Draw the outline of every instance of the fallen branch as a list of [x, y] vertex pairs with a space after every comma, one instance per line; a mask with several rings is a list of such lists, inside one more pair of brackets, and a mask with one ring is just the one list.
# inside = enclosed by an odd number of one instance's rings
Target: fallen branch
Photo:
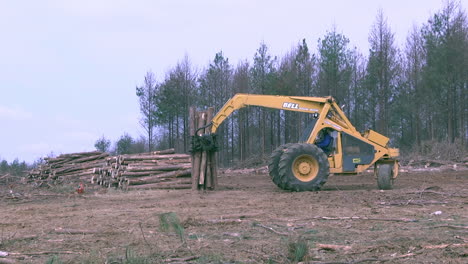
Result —
[[261, 227], [270, 231], [274, 233], [280, 235], [287, 236], [290, 234], [286, 233], [285, 233], [277, 231], [271, 227], [266, 226], [259, 223], [253, 223], [253, 226], [256, 226]]
[[198, 256], [188, 256], [190, 257], [180, 258], [173, 258], [165, 259], [165, 262], [185, 262], [197, 259], [200, 257]]
[[239, 214], [223, 215], [218, 218], [223, 219], [235, 219], [233, 218], [242, 219], [252, 217], [258, 216], [264, 213], [242, 213], [244, 214]]
[[437, 194], [442, 196], [455, 197], [466, 197], [466, 195], [461, 194], [457, 194], [461, 191], [465, 191], [467, 189], [457, 191], [452, 193], [442, 192], [432, 190], [428, 190], [427, 188], [422, 191], [414, 192], [408, 192], [408, 194], [416, 193], [420, 194], [427, 193]]
[[348, 263], [350, 264], [354, 264], [368, 262], [383, 262], [390, 261], [398, 259], [406, 258], [416, 256], [417, 254], [421, 254], [423, 252], [412, 252], [414, 253], [409, 253], [392, 257], [386, 258], [372, 258], [362, 259], [350, 262]]
[[468, 229], [468, 226], [462, 226], [446, 225], [436, 225], [438, 226], [433, 226], [428, 228], [442, 228], [444, 227], [452, 229]]
[[145, 242], [150, 249], [152, 249], [151, 245], [150, 245], [145, 236], [144, 232], [143, 231], [142, 224], [140, 221], [139, 226], [140, 230], [143, 238]]
[[402, 206], [411, 205], [419, 205], [438, 204], [446, 204], [449, 202], [436, 201], [428, 200], [430, 201], [420, 200], [412, 200], [408, 201], [401, 201], [383, 202], [379, 203], [379, 205], [396, 206], [397, 206], [404, 205]]
[[93, 230], [85, 230], [75, 229], [61, 228], [57, 228], [53, 230], [53, 233], [60, 234], [95, 234], [100, 232]]
[[320, 249], [334, 251], [339, 250], [343, 250], [347, 251], [351, 249], [351, 246], [336, 245], [330, 244], [321, 244], [317, 243], [316, 246], [316, 247]]
[[222, 223], [223, 224], [227, 224], [240, 223], [244, 222], [240, 219], [208, 219], [210, 220], [206, 220], [206, 222], [216, 224]]
[[311, 219], [328, 220], [360, 220], [379, 221], [385, 221], [404, 222], [417, 222], [419, 221], [415, 219], [403, 218], [379, 218], [359, 217], [355, 216], [351, 217], [327, 217], [323, 216], [321, 217], [314, 217]]
[[69, 251], [41, 251], [43, 252], [38, 252], [20, 253], [10, 253], [10, 255], [15, 256], [26, 256], [43, 255], [50, 255], [67, 254], [82, 254], [81, 252]]
[[427, 245], [422, 247], [425, 249], [442, 249], [450, 247], [455, 247], [453, 248], [462, 247], [468, 247], [468, 243], [461, 243], [459, 244], [450, 244], [432, 245]]

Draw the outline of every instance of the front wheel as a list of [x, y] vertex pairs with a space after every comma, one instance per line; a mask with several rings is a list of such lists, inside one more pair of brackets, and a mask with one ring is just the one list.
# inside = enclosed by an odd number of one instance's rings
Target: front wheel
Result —
[[272, 153], [270, 157], [269, 164], [268, 163], [269, 174], [272, 180], [278, 187], [282, 188], [281, 182], [278, 169], [279, 162], [284, 150], [293, 145], [295, 144], [293, 143], [287, 143], [276, 148]]
[[281, 156], [278, 167], [279, 176], [281, 181], [281, 185], [280, 187], [286, 190], [299, 191], [312, 191], [319, 190], [323, 184], [327, 181], [329, 173], [329, 164], [327, 156], [320, 148], [313, 144], [302, 143], [298, 144], [294, 144], [288, 147]]
[[394, 178], [394, 169], [392, 165], [384, 163], [385, 164], [376, 164], [377, 168], [376, 169], [378, 188], [382, 190], [390, 190], [393, 188]]

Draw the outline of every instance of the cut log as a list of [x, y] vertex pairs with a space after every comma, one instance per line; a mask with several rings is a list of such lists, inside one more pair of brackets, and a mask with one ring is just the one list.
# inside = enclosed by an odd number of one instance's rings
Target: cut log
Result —
[[156, 175], [164, 173], [164, 171], [159, 170], [156, 170], [152, 171], [134, 172], [120, 172], [115, 175], [117, 176], [112, 178], [126, 177], [131, 178], [139, 177], [143, 177], [152, 175]]
[[73, 163], [81, 163], [95, 160], [104, 158], [109, 156], [109, 154], [107, 153], [102, 153], [102, 154], [90, 156], [85, 157], [81, 158], [80, 158], [73, 160]]
[[192, 166], [188, 163], [187, 164], [173, 165], [152, 166], [138, 167], [140, 166], [128, 166], [126, 169], [127, 172], [137, 172], [156, 171], [169, 171], [183, 169], [188, 169]]
[[103, 153], [104, 152], [98, 151], [91, 151], [87, 152], [79, 152], [75, 153], [63, 154], [59, 155], [58, 158], [73, 157], [91, 156], [96, 155]]
[[[191, 137], [195, 135], [195, 131], [198, 123], [196, 116], [196, 110], [194, 106], [191, 106], [189, 109], [189, 134]], [[192, 183], [191, 187], [193, 191], [194, 190], [197, 188], [197, 181], [194, 180], [195, 176], [195, 174], [193, 170], [194, 168], [195, 161], [194, 156], [195, 155], [192, 151], [191, 158], [191, 162], [192, 170], [191, 175], [192, 179]]]
[[174, 179], [178, 177], [190, 176], [191, 172], [191, 169], [185, 169], [187, 170], [174, 171], [152, 176], [150, 176], [138, 178], [127, 179], [128, 186], [129, 185], [139, 185], [144, 184], [161, 182], [170, 180]]
[[[210, 189], [214, 188], [213, 187], [212, 169], [212, 165], [210, 152], [203, 151], [202, 155], [202, 157], [204, 153], [206, 156], [206, 167], [205, 172], [206, 170], [205, 181], [205, 188]], [[207, 112], [207, 119], [206, 123], [208, 124], [211, 123], [213, 116], [214, 108], [210, 107]], [[206, 127], [205, 130], [205, 134], [209, 134], [211, 131], [211, 127]]]
[[187, 159], [191, 157], [187, 154], [169, 154], [167, 155], [122, 155], [121, 157], [122, 161], [126, 161], [143, 160], [164, 160], [169, 159], [167, 160], [174, 159]]
[[160, 155], [171, 154], [175, 154], [175, 150], [174, 148], [170, 148], [172, 149], [168, 149], [159, 151], [154, 151], [149, 153], [149, 154], [154, 155]]
[[61, 177], [67, 178], [72, 177], [78, 177], [84, 175], [93, 174], [94, 169], [89, 169], [85, 170], [82, 170], [74, 172], [62, 174], [56, 174], [55, 173], [54, 178]]
[[187, 158], [189, 159], [182, 159], [162, 160], [156, 160], [130, 161], [125, 161], [120, 165], [135, 166], [139, 166], [137, 167], [146, 166], [152, 166], [167, 165], [185, 163], [189, 163], [191, 162], [191, 158]]
[[59, 174], [71, 173], [70, 172], [82, 170], [93, 169], [96, 167], [104, 166], [106, 164], [102, 162], [94, 162], [92, 163], [76, 164], [72, 165], [68, 165], [59, 169], [54, 169], [53, 168], [52, 173], [56, 175]]
[[181, 182], [173, 183], [175, 182], [163, 183], [159, 183], [140, 185], [136, 185], [128, 186], [127, 188], [128, 190], [143, 189], [190, 189], [191, 187], [191, 180], [189, 179], [184, 181], [186, 182]]
[[213, 189], [215, 189], [218, 187], [218, 183], [217, 164], [217, 156], [216, 152], [212, 152], [210, 153], [211, 171], [211, 175], [213, 179]]
[[[206, 164], [206, 158], [207, 154], [206, 151], [203, 151], [201, 155], [200, 168], [199, 185], [203, 185], [204, 187], [205, 182]], [[199, 117], [202, 121], [202, 127], [206, 125], [207, 113], [205, 112], [201, 112], [200, 114], [199, 112]], [[203, 134], [205, 130], [201, 130], [200, 133]]]
[[[195, 152], [193, 155], [192, 176], [192, 188], [193, 190], [197, 190], [199, 185], [200, 177], [201, 160], [202, 156], [201, 152]], [[202, 133], [202, 131], [196, 131], [197, 130], [205, 125], [205, 121], [202, 117], [202, 115], [195, 113], [195, 116], [194, 121], [196, 125], [195, 127], [195, 133], [200, 136]]]
[[56, 168], [63, 166], [64, 163], [73, 164], [82, 163], [90, 161], [92, 161], [104, 158], [110, 155], [107, 153], [102, 153], [98, 155], [88, 156], [80, 158], [73, 159], [60, 161], [61, 162], [53, 163], [52, 162], [51, 167]]

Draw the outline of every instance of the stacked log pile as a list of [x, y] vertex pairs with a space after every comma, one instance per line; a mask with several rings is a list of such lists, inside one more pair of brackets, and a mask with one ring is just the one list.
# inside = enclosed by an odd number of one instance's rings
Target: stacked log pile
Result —
[[58, 181], [72, 182], [87, 181], [92, 178], [95, 168], [106, 165], [106, 159], [110, 154], [97, 151], [91, 152], [84, 152], [67, 154], [63, 154], [55, 158], [47, 157], [43, 158], [44, 162], [34, 169], [29, 172], [28, 176], [30, 179], [42, 182], [56, 183]]
[[74, 183], [91, 182], [108, 188], [113, 187], [129, 190], [134, 189], [191, 189], [191, 159], [190, 155], [184, 154], [176, 154], [174, 149], [165, 150], [138, 154], [129, 154], [114, 156], [109, 156], [109, 154], [95, 151], [91, 152], [74, 153], [61, 155], [55, 158], [44, 158], [44, 163], [29, 172], [29, 178], [37, 182], [38, 185], [47, 184]]
[[207, 111], [202, 111], [200, 112], [196, 111], [194, 107], [191, 107], [189, 115], [190, 123], [190, 133], [192, 137], [192, 190], [204, 189], [202, 190], [210, 189], [212, 190], [216, 188], [218, 184], [217, 177], [217, 159], [216, 152], [217, 150], [216, 135], [210, 133], [211, 129], [210, 125], [213, 117], [214, 108], [210, 107]]
[[191, 172], [191, 159], [189, 155], [185, 154], [175, 154], [174, 148], [168, 150], [158, 151], [146, 153], [121, 155], [107, 158], [107, 163], [105, 167], [95, 169], [96, 176], [92, 178], [92, 182], [99, 184], [105, 187], [115, 187], [127, 190], [138, 189], [186, 189], [191, 188], [191, 182], [190, 178]]

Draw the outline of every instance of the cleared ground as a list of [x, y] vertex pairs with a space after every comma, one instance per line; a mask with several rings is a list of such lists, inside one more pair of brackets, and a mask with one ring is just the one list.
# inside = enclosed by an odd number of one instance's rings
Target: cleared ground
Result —
[[[273, 184], [267, 174], [248, 171], [231, 171], [220, 174], [220, 190], [205, 192], [193, 192], [189, 190], [161, 190], [124, 192], [112, 190], [101, 190], [87, 185], [83, 195], [74, 194], [72, 189], [63, 188], [49, 189], [36, 189], [17, 183], [0, 182], [0, 250], [12, 253], [7, 257], [20, 263], [44, 263], [55, 256], [64, 263], [122, 263], [122, 259], [141, 256], [153, 263], [183, 262], [181, 258], [194, 257], [192, 263], [294, 263], [294, 258], [301, 258], [300, 247], [309, 248], [302, 261], [313, 263], [468, 263], [468, 171], [424, 172], [401, 173], [392, 191], [379, 191], [372, 174], [348, 176], [331, 176], [321, 192], [283, 192]], [[159, 215], [173, 211], [180, 221], [179, 228], [162, 231]]]

